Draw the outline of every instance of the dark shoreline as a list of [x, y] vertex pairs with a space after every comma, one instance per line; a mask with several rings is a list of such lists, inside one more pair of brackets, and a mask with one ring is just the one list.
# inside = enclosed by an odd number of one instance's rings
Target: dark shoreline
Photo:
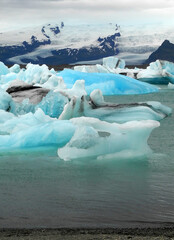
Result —
[[170, 239], [174, 237], [174, 226], [170, 227], [154, 228], [147, 227], [149, 228], [106, 228], [102, 229], [96, 228], [97, 229], [75, 228], [71, 228], [73, 229], [68, 228], [52, 229], [48, 228], [36, 229], [0, 229], [0, 239], [20, 239], [18, 240], [27, 239], [58, 239], [56, 240], [63, 239], [85, 239], [83, 240], [93, 239], [97, 240], [98, 239], [150, 239], [156, 239], [157, 236], [159, 240], [160, 239]]
[[[73, 69], [75, 65], [76, 66], [86, 65], [84, 64], [63, 64], [61, 65], [47, 65], [50, 70], [53, 68], [55, 71], [61, 71], [66, 68]], [[147, 68], [148, 64], [145, 64], [141, 65], [126, 65], [126, 68], [133, 69], [136, 67], [139, 68], [143, 68], [143, 69]], [[19, 64], [20, 66], [20, 68], [26, 68], [26, 65], [23, 65]], [[5, 65], [9, 68], [13, 66], [14, 65]], [[96, 64], [92, 64], [90, 65], [94, 65]], [[85, 64], [88, 65], [90, 64]]]

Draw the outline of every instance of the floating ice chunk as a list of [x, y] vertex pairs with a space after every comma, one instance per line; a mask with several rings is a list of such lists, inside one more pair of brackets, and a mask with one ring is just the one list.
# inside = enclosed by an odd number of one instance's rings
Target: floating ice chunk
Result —
[[2, 121], [1, 119], [0, 130], [1, 128], [3, 132], [6, 132], [6, 134], [10, 134], [21, 131], [25, 131], [27, 128], [38, 125], [38, 126], [43, 123], [51, 122], [57, 120], [49, 117], [50, 116], [45, 115], [43, 111], [40, 109], [38, 109], [34, 114], [30, 112], [29, 113], [17, 116], [14, 115], [14, 114], [6, 112], [2, 110], [0, 112], [0, 118], [4, 120]]
[[90, 98], [92, 102], [95, 106], [99, 106], [106, 105], [105, 100], [104, 102], [104, 98], [102, 92], [98, 89], [95, 90], [91, 92], [93, 93], [90, 94]]
[[[42, 98], [42, 101], [40, 98], [37, 94], [33, 96], [32, 100], [31, 98], [32, 97], [28, 95], [29, 98], [24, 99], [22, 102], [16, 102], [12, 101], [10, 104], [10, 110], [13, 114], [18, 115], [22, 115], [30, 112], [34, 113], [38, 108], [42, 109], [45, 114], [51, 116], [49, 117], [57, 118], [59, 117], [68, 101], [68, 99], [64, 96], [58, 92], [56, 92], [50, 91], [46, 96]], [[39, 97], [39, 102], [37, 101], [38, 99]]]
[[73, 97], [70, 102], [66, 104], [62, 113], [58, 119], [66, 120], [77, 117], [83, 116], [97, 118], [104, 121], [111, 122], [124, 123], [128, 121], [141, 120], [147, 120], [149, 119], [159, 121], [172, 113], [172, 109], [158, 102], [136, 103], [125, 104], [121, 104], [109, 103], [105, 102], [102, 94], [100, 90], [94, 90], [90, 96], [90, 102], [88, 103], [84, 97]]
[[9, 73], [10, 72], [7, 66], [2, 62], [0, 62], [0, 76], [3, 75], [5, 75]]
[[[15, 118], [15, 115], [11, 113], [4, 110], [0, 109], [0, 124], [9, 121], [7, 120], [11, 120], [14, 116]], [[3, 130], [2, 128], [1, 130]]]
[[9, 135], [0, 135], [0, 148], [1, 150], [17, 148], [26, 148], [44, 146], [52, 146], [61, 147], [65, 145], [70, 140], [73, 135], [75, 130], [75, 126], [70, 122], [66, 121], [62, 121], [56, 120], [57, 121], [52, 121], [45, 123], [34, 125], [30, 127], [26, 127], [22, 122], [21, 125], [17, 125], [23, 130], [19, 131], [18, 132], [19, 128]]
[[17, 117], [10, 113], [5, 112], [0, 110], [0, 150], [6, 149], [19, 148], [23, 148], [34, 147], [54, 145], [58, 147], [62, 147], [64, 145], [70, 140], [73, 135], [75, 131], [76, 126], [74, 126], [71, 122], [67, 121], [60, 121], [56, 119], [50, 117], [44, 114], [44, 112], [39, 108], [34, 114], [30, 112], [30, 113], [23, 115]]
[[21, 72], [20, 71], [20, 66], [18, 64], [14, 64], [10, 69], [9, 67], [10, 72], [17, 73]]
[[26, 99], [29, 99], [30, 103], [35, 104], [39, 103], [42, 99], [43, 97], [47, 95], [47, 93], [51, 90], [39, 87], [36, 87], [30, 84], [28, 84], [20, 80], [16, 80], [18, 81], [12, 81], [9, 86], [7, 90], [6, 90], [12, 97], [15, 102], [19, 102], [19, 103]]
[[31, 87], [32, 85], [29, 84], [21, 80], [17, 79], [15, 80], [14, 80], [9, 83], [7, 91], [11, 92], [26, 88], [26, 89]]
[[56, 72], [54, 68], [53, 68], [49, 71], [54, 75], [56, 75], [57, 72]]
[[84, 116], [85, 106], [85, 98], [83, 97], [73, 97], [70, 102], [67, 103], [64, 108], [60, 116], [59, 115], [59, 120], [68, 120], [74, 117], [77, 117]]
[[89, 73], [108, 73], [110, 72], [106, 67], [99, 64], [95, 64], [97, 65], [88, 65], [76, 66], [75, 65], [74, 70], [77, 71]]
[[124, 151], [130, 151], [133, 155], [145, 156], [150, 150], [147, 144], [148, 138], [152, 130], [160, 125], [159, 122], [154, 121], [150, 120], [144, 121], [139, 121], [130, 122], [123, 124], [109, 123], [98, 120], [99, 119], [80, 117], [82, 118], [71, 119], [70, 121], [77, 126], [75, 133], [69, 142], [62, 148], [58, 148], [58, 155], [61, 159], [68, 160], [80, 158], [99, 157], [104, 156], [108, 154], [124, 153]]
[[19, 102], [11, 101], [10, 106], [10, 112], [17, 116], [19, 115], [23, 115], [30, 112], [33, 113], [35, 112], [35, 105], [31, 103], [30, 103], [29, 99], [25, 98], [27, 99], [25, 99], [21, 102]]
[[79, 97], [86, 96], [87, 94], [85, 88], [85, 81], [83, 80], [77, 80], [74, 84], [71, 89], [66, 89], [68, 88], [61, 89], [57, 88], [53, 91], [55, 92], [59, 92], [63, 95], [70, 99], [74, 97]]
[[103, 58], [103, 65], [98, 64], [94, 65], [87, 65], [75, 66], [74, 69], [76, 71], [84, 72], [89, 73], [118, 73], [125, 68], [125, 61], [116, 57], [112, 56], [112, 57]]
[[64, 96], [58, 92], [56, 92], [50, 91], [42, 100], [40, 103], [35, 106], [35, 109], [41, 108], [44, 112], [45, 114], [51, 116], [49, 117], [58, 118], [60, 116], [63, 111], [64, 107], [67, 103], [68, 101], [67, 97]]
[[113, 56], [109, 57], [103, 58], [103, 66], [105, 66], [111, 69], [119, 68], [124, 69], [125, 67], [125, 61], [123, 59], [119, 59], [116, 57]]
[[174, 84], [170, 83], [168, 85], [169, 90], [170, 89], [174, 89]]
[[150, 63], [150, 64], [147, 68], [147, 69], [142, 70], [137, 74], [137, 78], [140, 79], [148, 81], [154, 83], [166, 83], [166, 85], [169, 81], [173, 83], [174, 83], [174, 63], [166, 61], [161, 60], [157, 60], [154, 62]]
[[146, 103], [150, 106], [152, 106], [152, 109], [158, 112], [159, 113], [163, 114], [164, 116], [165, 117], [166, 117], [172, 114], [172, 109], [169, 107], [160, 103], [161, 102], [153, 101], [149, 101]]
[[42, 87], [54, 90], [54, 89], [61, 90], [66, 88], [66, 86], [64, 82], [62, 77], [58, 77], [58, 76], [53, 75], [47, 80], [49, 81], [47, 81], [42, 85], [41, 85]]
[[2, 75], [1, 78], [0, 82], [1, 84], [5, 84], [17, 79], [17, 74], [12, 72], [5, 75]]
[[38, 83], [40, 84], [44, 84], [52, 75], [52, 73], [51, 73], [46, 65], [42, 65], [42, 66], [31, 64], [27, 64], [26, 69], [25, 71], [20, 71], [19, 75], [18, 73], [18, 78], [28, 83], [34, 84]]
[[109, 95], [136, 94], [143, 94], [153, 92], [159, 92], [158, 88], [146, 83], [121, 75], [117, 74], [95, 73], [85, 73], [67, 69], [64, 70], [58, 73], [58, 76], [64, 77], [63, 78], [68, 88], [72, 87], [76, 80], [83, 79], [85, 80], [85, 85], [87, 93], [88, 94], [90, 94], [93, 90], [97, 88], [101, 90], [102, 91], [104, 95]]
[[0, 88], [0, 109], [4, 110], [8, 110], [10, 106], [11, 100], [12, 102], [12, 97], [4, 90]]

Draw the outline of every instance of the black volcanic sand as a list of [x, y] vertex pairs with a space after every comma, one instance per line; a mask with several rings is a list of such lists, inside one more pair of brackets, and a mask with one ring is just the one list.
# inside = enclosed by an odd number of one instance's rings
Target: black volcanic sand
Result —
[[82, 240], [80, 239], [87, 240], [125, 240], [129, 239], [138, 240], [161, 240], [174, 239], [174, 227], [169, 228], [145, 228], [141, 229], [137, 228], [111, 229], [0, 229], [0, 240], [5, 240], [9, 239], [18, 240], [41, 240], [39, 239], [46, 240]]

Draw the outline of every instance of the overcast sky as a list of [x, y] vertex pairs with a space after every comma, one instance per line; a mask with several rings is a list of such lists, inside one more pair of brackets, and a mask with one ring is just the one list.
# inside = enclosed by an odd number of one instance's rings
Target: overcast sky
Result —
[[9, 30], [13, 28], [17, 28], [25, 26], [43, 24], [49, 22], [58, 22], [63, 21], [68, 24], [87, 23], [96, 23], [111, 22], [121, 24], [142, 24], [146, 23], [149, 24], [153, 23], [174, 24], [174, 0], [143, 0], [145, 1], [137, 0], [27, 0], [0, 0], [0, 31]]

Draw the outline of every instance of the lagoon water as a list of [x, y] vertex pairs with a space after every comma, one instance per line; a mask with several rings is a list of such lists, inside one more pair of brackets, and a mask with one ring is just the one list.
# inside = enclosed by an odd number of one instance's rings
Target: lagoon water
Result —
[[[129, 159], [121, 160], [117, 159], [105, 161], [93, 159], [77, 160], [65, 162], [57, 158], [57, 149], [31, 149], [27, 151], [3, 153], [0, 154], [0, 224], [1, 228], [7, 227], [14, 228], [31, 228], [46, 227], [50, 228], [61, 227], [123, 227], [146, 226], [156, 226], [174, 222], [174, 117], [170, 116], [161, 122], [161, 126], [153, 131], [148, 142], [153, 152], [149, 157], [142, 159]], [[119, 103], [145, 101], [153, 100], [161, 102], [174, 109], [174, 91], [163, 87], [159, 93], [145, 95], [129, 96], [115, 96], [105, 97], [106, 100]]]

